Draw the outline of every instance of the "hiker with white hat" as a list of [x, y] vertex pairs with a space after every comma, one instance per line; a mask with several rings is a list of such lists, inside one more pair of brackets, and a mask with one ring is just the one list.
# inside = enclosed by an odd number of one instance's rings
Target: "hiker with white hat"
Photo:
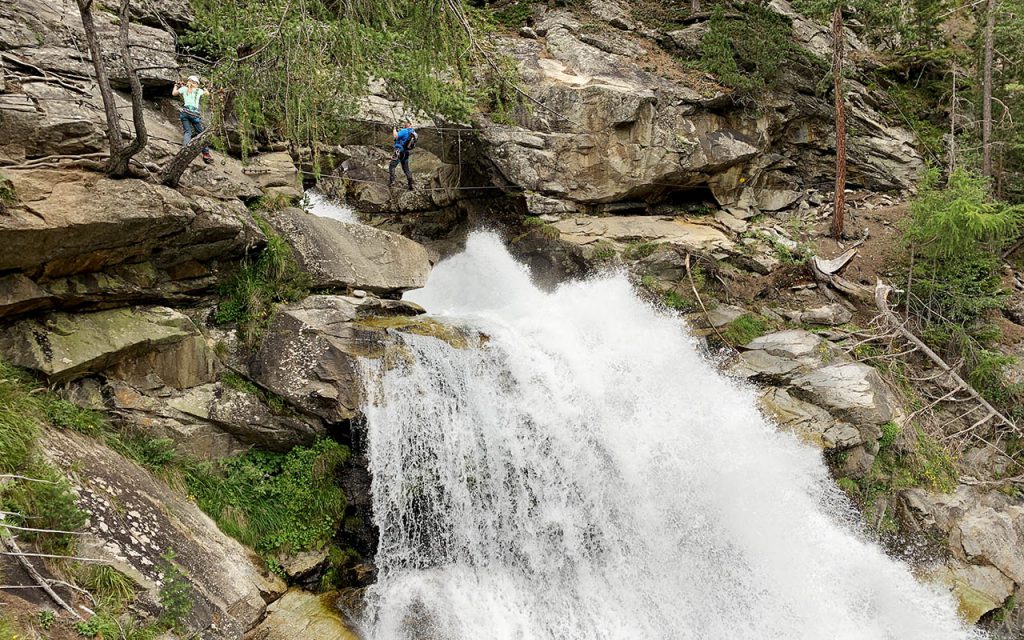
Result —
[[[200, 99], [209, 92], [199, 87], [201, 79], [197, 76], [191, 75], [184, 86], [176, 83], [172, 91], [173, 96], [181, 96], [183, 100], [183, 106], [179, 114], [183, 130], [183, 145], [188, 145], [194, 135], [200, 135], [204, 130], [200, 109]], [[209, 147], [204, 147], [202, 151], [203, 161], [208, 164], [214, 162]]]

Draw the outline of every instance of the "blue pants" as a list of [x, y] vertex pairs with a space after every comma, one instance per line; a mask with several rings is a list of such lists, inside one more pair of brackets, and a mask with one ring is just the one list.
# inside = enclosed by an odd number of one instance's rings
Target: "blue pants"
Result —
[[409, 165], [409, 156], [410, 152], [407, 150], [401, 150], [396, 148], [389, 166], [389, 185], [393, 184], [395, 177], [395, 170], [397, 166], [401, 165], [403, 171], [408, 181], [409, 188], [413, 189], [413, 177]]
[[[200, 135], [205, 129], [202, 123], [201, 116], [185, 110], [181, 110], [179, 116], [182, 126], [184, 135], [183, 138], [183, 145], [188, 145], [194, 135]], [[203, 155], [209, 153], [209, 147], [205, 146], [202, 150]]]

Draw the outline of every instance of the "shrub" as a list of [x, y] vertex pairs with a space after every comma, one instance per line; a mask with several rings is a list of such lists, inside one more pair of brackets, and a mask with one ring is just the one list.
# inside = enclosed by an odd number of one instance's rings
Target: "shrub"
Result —
[[161, 578], [162, 583], [159, 590], [158, 598], [162, 611], [160, 622], [161, 626], [179, 633], [184, 630], [184, 622], [191, 612], [194, 604], [192, 586], [175, 562], [175, 555], [173, 551], [167, 551], [161, 556], [162, 560], [160, 564]]
[[798, 56], [800, 52], [792, 40], [792, 28], [787, 18], [765, 7], [751, 3], [739, 3], [733, 8], [743, 14], [740, 18], [727, 16], [725, 8], [720, 4], [715, 5], [708, 23], [709, 27], [701, 42], [702, 54], [700, 65], [704, 70], [714, 75], [725, 85], [745, 94], [774, 85], [784, 65]]
[[199, 506], [212, 517], [224, 531], [268, 557], [280, 551], [289, 552], [318, 548], [331, 539], [341, 521], [346, 504], [345, 496], [335, 481], [335, 472], [348, 459], [348, 449], [332, 440], [323, 440], [310, 447], [297, 447], [286, 454], [254, 451], [213, 464], [199, 465], [189, 471], [187, 476], [188, 488]]

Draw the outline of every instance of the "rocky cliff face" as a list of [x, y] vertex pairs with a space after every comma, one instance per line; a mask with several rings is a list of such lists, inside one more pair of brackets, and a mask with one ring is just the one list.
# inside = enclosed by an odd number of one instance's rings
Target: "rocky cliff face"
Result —
[[[417, 191], [389, 190], [384, 182], [388, 133], [379, 125], [404, 109], [381, 94], [366, 99], [363, 129], [326, 152], [336, 168], [320, 185], [347, 198], [371, 227], [313, 217], [294, 207], [265, 212], [262, 227], [247, 206], [262, 196], [298, 197], [309, 153], [267, 152], [246, 162], [220, 155], [214, 165], [192, 165], [175, 191], [142, 179], [108, 180], [87, 165], [105, 153], [105, 124], [74, 1], [13, 0], [0, 6], [0, 188], [14, 195], [0, 203], [0, 358], [34, 371], [75, 403], [108, 412], [122, 429], [172, 440], [179, 451], [198, 459], [215, 459], [256, 448], [283, 452], [328, 436], [352, 445], [356, 454], [341, 478], [350, 502], [341, 536], [366, 557], [374, 550], [365, 471], [359, 464], [360, 358], [402, 358], [397, 332], [425, 334], [470, 348], [476, 338], [417, 317], [423, 310], [399, 300], [403, 291], [424, 285], [432, 261], [457, 250], [468, 229], [481, 223], [497, 228], [546, 285], [613, 265], [631, 272], [641, 293], [685, 313], [693, 331], [739, 347], [727, 365], [732, 374], [759, 385], [763, 411], [822, 451], [837, 476], [855, 483], [870, 475], [890, 446], [892, 429], [911, 429], [897, 389], [857, 355], [848, 325], [871, 316], [864, 301], [847, 301], [809, 274], [806, 258], [837, 251], [819, 238], [831, 208], [822, 183], [831, 182], [833, 138], [830, 109], [803, 69], [789, 69], [780, 87], [745, 105], [712, 78], [679, 64], [672, 56], [698, 47], [704, 23], [676, 30], [650, 28], [616, 1], [594, 0], [583, 10], [545, 10], [532, 27], [501, 38], [535, 104], [503, 118], [481, 115], [472, 124], [424, 125], [413, 161]], [[72, 481], [90, 518], [85, 545], [135, 580], [155, 603], [159, 579], [152, 569], [165, 547], [175, 547], [201, 599], [187, 625], [206, 638], [266, 638], [337, 638], [341, 624], [322, 598], [287, 588], [256, 557], [219, 531], [195, 505], [95, 440], [55, 431], [45, 437], [45, 450]], [[1024, 524], [1019, 500], [964, 481], [947, 493], [927, 488], [904, 489], [870, 514], [894, 520], [928, 541], [927, 573], [956, 592], [969, 619], [990, 621], [1022, 592]], [[887, 97], [853, 80], [850, 89], [853, 135], [850, 146], [852, 230], [867, 239], [861, 255], [878, 255], [896, 243], [896, 204], [923, 167], [910, 135], [879, 113]], [[130, 27], [147, 92], [146, 121], [153, 138], [135, 169], [150, 175], [177, 150], [180, 137], [169, 85], [184, 71], [176, 57], [174, 32], [192, 18], [186, 1], [147, 2]], [[279, 306], [265, 322], [265, 338], [251, 353], [231, 325], [214, 322], [220, 290], [265, 247], [268, 233], [283, 235], [317, 295]], [[829, 47], [825, 28], [797, 15], [784, 0], [773, 0], [772, 7], [792, 20], [795, 40], [819, 56]], [[325, 557], [315, 554], [285, 571], [293, 584], [314, 583]], [[858, 259], [845, 274], [860, 285], [872, 285], [878, 270]], [[364, 585], [373, 569], [351, 566], [353, 587]], [[98, 13], [101, 35], [114, 31], [113, 15]], [[863, 47], [851, 32], [847, 44]]]

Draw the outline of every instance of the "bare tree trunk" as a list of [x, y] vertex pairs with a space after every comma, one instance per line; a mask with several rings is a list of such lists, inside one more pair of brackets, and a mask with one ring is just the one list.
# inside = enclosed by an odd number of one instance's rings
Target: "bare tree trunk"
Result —
[[92, 13], [93, 0], [76, 0], [79, 9], [87, 43], [89, 49], [104, 107], [107, 124], [107, 136], [112, 157], [122, 149], [123, 143], [120, 133], [119, 117], [114, 96], [107, 73], [103, 58], [102, 48], [99, 41]]
[[700, 0], [691, 0], [691, 14], [696, 14], [700, 12], [701, 8]]
[[986, 22], [984, 34], [984, 45], [982, 115], [982, 173], [987, 177], [991, 178], [993, 174], [992, 167], [992, 79], [995, 19], [997, 0], [988, 0], [986, 11]]
[[173, 188], [177, 187], [184, 172], [191, 163], [200, 153], [202, 149], [207, 143], [208, 136], [212, 130], [208, 128], [198, 135], [192, 138], [188, 145], [181, 147], [178, 152], [165, 166], [161, 172], [159, 180], [163, 184]]
[[130, 19], [129, 10], [130, 0], [121, 0], [119, 34], [120, 51], [125, 72], [128, 79], [131, 91], [132, 113], [135, 138], [118, 152], [112, 152], [107, 171], [112, 177], [122, 177], [128, 173], [129, 161], [144, 148], [148, 141], [148, 136], [144, 117], [143, 96], [143, 90], [129, 49], [129, 31]]
[[957, 86], [956, 67], [954, 62], [952, 72], [952, 92], [950, 110], [950, 133], [949, 156], [949, 163], [948, 170], [951, 174], [955, 170], [956, 164], [956, 125], [957, 103]]
[[833, 46], [833, 64], [834, 86], [836, 141], [836, 169], [834, 203], [834, 212], [832, 228], [832, 235], [837, 240], [841, 239], [843, 231], [845, 211], [846, 155], [846, 134], [845, 101], [843, 91], [843, 67], [845, 43], [843, 32], [842, 2], [836, 4], [833, 14], [832, 26]]
[[119, 45], [125, 72], [131, 89], [132, 110], [135, 133], [134, 139], [126, 145], [121, 136], [120, 121], [115, 97], [105, 65], [102, 48], [98, 36], [92, 12], [93, 0], [76, 0], [79, 9], [103, 104], [107, 123], [110, 158], [105, 172], [112, 177], [124, 177], [128, 172], [130, 159], [144, 148], [148, 141], [148, 137], [144, 120], [142, 86], [134, 67], [128, 44], [129, 26], [129, 8], [130, 0], [121, 0], [120, 10]]

